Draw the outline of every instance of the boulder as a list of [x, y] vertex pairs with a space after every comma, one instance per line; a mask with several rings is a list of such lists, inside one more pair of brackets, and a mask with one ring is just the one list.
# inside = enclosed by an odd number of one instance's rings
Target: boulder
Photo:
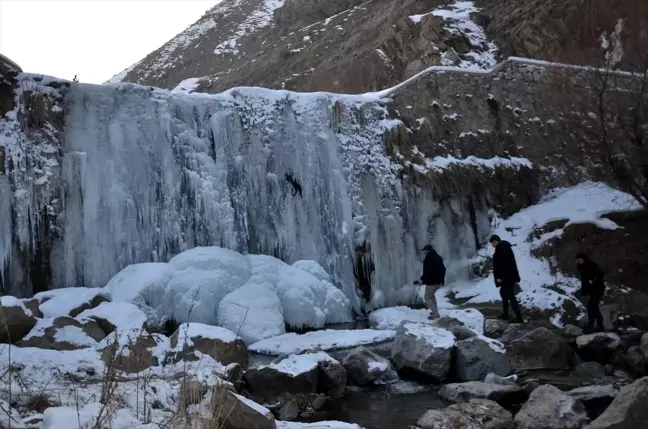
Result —
[[31, 311], [32, 315], [37, 318], [41, 318], [44, 316], [43, 315], [39, 308], [40, 302], [38, 299], [34, 298], [29, 298], [31, 299], [25, 299], [21, 300], [24, 306], [30, 311]]
[[[484, 380], [485, 383], [490, 383], [503, 385], [514, 386], [518, 386], [518, 384], [513, 380], [509, 378], [498, 375], [496, 374], [490, 373], [488, 374], [487, 374]], [[515, 377], [517, 376], [513, 376], [511, 377]]]
[[286, 395], [303, 394], [312, 394], [317, 392], [320, 378], [320, 362], [329, 361], [338, 362], [322, 351], [315, 353], [307, 353], [279, 358], [273, 364], [250, 369], [245, 373], [244, 378], [248, 386], [248, 390], [253, 397], [258, 398], [267, 403], [273, 403]]
[[493, 401], [482, 399], [471, 399], [468, 403], [454, 404], [443, 410], [431, 410], [425, 413], [417, 422], [417, 427], [424, 429], [454, 429], [458, 428], [477, 429], [513, 429], [513, 421], [512, 414]]
[[2, 296], [0, 299], [0, 322], [2, 325], [2, 329], [0, 329], [0, 343], [7, 343], [16, 344], [28, 334], [36, 324], [37, 320], [31, 312], [21, 301], [16, 298], [9, 296]]
[[545, 327], [540, 327], [519, 335], [510, 333], [507, 344], [507, 352], [509, 355], [513, 369], [562, 369], [570, 366], [573, 356], [573, 351], [565, 339]]
[[126, 373], [137, 373], [149, 368], [162, 364], [158, 358], [164, 351], [168, 350], [169, 344], [168, 338], [158, 334], [149, 334], [146, 330], [142, 329], [136, 332], [130, 332], [128, 335], [122, 332], [116, 331], [104, 339], [99, 346], [102, 359], [106, 364]]
[[212, 394], [212, 414], [211, 421], [200, 427], [226, 429], [276, 429], [276, 423], [274, 417], [270, 411], [264, 407], [244, 397], [231, 392], [223, 390], [219, 390], [219, 392]]
[[599, 379], [603, 378], [608, 374], [604, 366], [597, 362], [582, 362], [575, 367], [574, 371], [574, 375], [581, 377], [595, 379]]
[[444, 329], [423, 323], [405, 322], [399, 326], [392, 346], [391, 359], [397, 370], [411, 369], [431, 377], [438, 381], [445, 380], [449, 375], [455, 343], [455, 338], [452, 333]]
[[364, 386], [370, 384], [383, 384], [398, 380], [398, 376], [390, 361], [378, 355], [365, 347], [361, 346], [353, 350], [343, 359], [342, 363], [347, 372], [349, 381], [354, 384], [360, 386]]
[[497, 319], [485, 319], [484, 324], [484, 335], [490, 338], [497, 339], [501, 338], [504, 333], [509, 326], [509, 323], [505, 321]]
[[456, 347], [455, 362], [456, 376], [459, 381], [479, 381], [484, 379], [490, 372], [501, 376], [506, 376], [510, 374], [512, 369], [508, 358], [503, 349], [492, 345], [484, 340], [477, 337], [475, 337], [456, 342]]
[[186, 323], [180, 325], [170, 338], [171, 349], [167, 358], [172, 362], [179, 362], [180, 360], [193, 361], [197, 361], [201, 359], [201, 354], [208, 355], [225, 366], [234, 363], [240, 364], [243, 368], [247, 368], [248, 362], [248, 351], [245, 342], [235, 334], [225, 328], [197, 323]]
[[528, 401], [514, 418], [516, 429], [580, 429], [588, 422], [588, 418], [586, 410], [583, 404], [578, 400], [570, 396], [551, 385], [543, 385], [534, 390], [531, 394]]
[[627, 386], [623, 387], [611, 404], [600, 416], [584, 429], [645, 429], [648, 421], [648, 377], [644, 377]]
[[510, 324], [506, 329], [499, 340], [504, 343], [508, 343], [518, 339], [520, 339], [529, 333], [539, 328], [544, 328], [550, 331], [555, 333], [556, 329], [550, 322], [535, 322], [531, 323], [522, 323]]
[[296, 419], [299, 415], [300, 409], [299, 411], [299, 406], [296, 401], [292, 400], [288, 400], [290, 401], [285, 402], [278, 411], [278, 416], [281, 421], [292, 421]]
[[579, 336], [583, 335], [583, 329], [577, 326], [569, 324], [568, 324], [564, 326], [562, 330], [562, 334], [566, 337], [571, 338], [575, 338]]
[[634, 376], [640, 377], [646, 374], [646, 363], [643, 356], [640, 346], [632, 346], [628, 348], [625, 354], [625, 362], [627, 367]]
[[598, 417], [612, 402], [619, 392], [613, 385], [595, 385], [576, 388], [566, 393], [570, 396], [582, 402], [586, 408], [590, 419]]
[[642, 337], [641, 339], [640, 346], [645, 362], [648, 362], [648, 333], [645, 333]]
[[526, 395], [519, 386], [504, 385], [475, 381], [470, 382], [445, 384], [439, 391], [439, 396], [447, 401], [455, 403], [461, 403], [470, 401], [470, 399], [488, 399], [499, 403], [508, 405], [518, 403], [525, 399]]
[[618, 353], [623, 348], [623, 343], [621, 339], [617, 334], [609, 332], [604, 332], [585, 335], [583, 335], [576, 338], [576, 345], [580, 356], [587, 361], [595, 361], [604, 364], [608, 363], [612, 357]]
[[331, 358], [331, 359], [318, 361], [319, 375], [317, 387], [317, 392], [325, 394], [332, 397], [339, 397], [343, 395], [347, 382], [347, 372], [340, 362]]
[[60, 350], [74, 350], [96, 346], [98, 342], [104, 338], [105, 334], [98, 324], [93, 321], [89, 320], [82, 323], [68, 316], [64, 316], [51, 319], [41, 319], [27, 336], [17, 344], [21, 347], [34, 347], [43, 349]]
[[434, 320], [430, 324], [433, 326], [444, 329], [453, 333], [457, 341], [474, 337], [478, 334], [469, 328], [461, 321], [455, 318], [448, 316], [444, 316]]

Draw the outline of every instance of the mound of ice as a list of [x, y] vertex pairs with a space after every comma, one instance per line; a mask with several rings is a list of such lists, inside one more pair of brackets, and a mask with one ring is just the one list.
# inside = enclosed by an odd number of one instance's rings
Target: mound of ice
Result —
[[254, 342], [266, 338], [283, 334], [287, 324], [295, 328], [322, 328], [325, 324], [349, 322], [352, 318], [352, 307], [347, 297], [330, 282], [330, 277], [320, 265], [313, 261], [299, 261], [291, 266], [275, 258], [264, 255], [243, 255], [234, 251], [217, 247], [199, 247], [182, 252], [167, 263], [153, 263], [130, 265], [111, 279], [106, 288], [112, 295], [114, 301], [130, 302], [138, 306], [147, 316], [148, 324], [158, 326], [168, 320], [173, 319], [181, 323], [192, 322], [222, 326], [238, 334], [247, 342]]

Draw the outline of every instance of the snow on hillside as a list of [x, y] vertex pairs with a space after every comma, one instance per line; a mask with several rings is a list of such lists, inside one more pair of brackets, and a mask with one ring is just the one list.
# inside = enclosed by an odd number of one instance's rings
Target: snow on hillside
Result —
[[284, 4], [284, 0], [263, 0], [259, 6], [249, 15], [245, 19], [238, 27], [229, 39], [217, 45], [214, 50], [214, 54], [219, 55], [229, 54], [238, 55], [239, 51], [238, 47], [240, 38], [253, 33], [271, 24], [273, 19], [274, 10], [281, 8]]
[[448, 57], [442, 58], [442, 66], [449, 66], [456, 65], [461, 68], [478, 68], [485, 69], [493, 67], [497, 62], [496, 58], [498, 51], [497, 46], [487, 38], [484, 29], [473, 20], [472, 15], [480, 10], [475, 5], [474, 1], [455, 1], [444, 8], [434, 10], [426, 14], [422, 14], [410, 16], [410, 18], [413, 22], [418, 24], [427, 15], [438, 16], [444, 18], [444, 28], [451, 34], [461, 37], [466, 38], [470, 45], [471, 50], [465, 53], [459, 53], [461, 61], [457, 64]]
[[[615, 229], [620, 226], [601, 216], [612, 212], [641, 209], [637, 202], [630, 196], [600, 183], [587, 182], [573, 187], [553, 190], [537, 204], [521, 211], [504, 220], [496, 218], [493, 223], [493, 231], [503, 239], [509, 241], [513, 246], [522, 280], [521, 285], [522, 291], [518, 297], [523, 306], [540, 310], [555, 310], [555, 315], [551, 322], [560, 325], [561, 307], [566, 300], [571, 300], [580, 305], [573, 297], [581, 284], [576, 279], [552, 273], [549, 261], [534, 257], [532, 251], [542, 245], [546, 240], [560, 235], [566, 226], [576, 223], [594, 223], [600, 228]], [[444, 292], [455, 292], [457, 298], [469, 298], [467, 305], [501, 301], [492, 275], [477, 282], [460, 282], [447, 286]], [[565, 226], [544, 234], [538, 239], [533, 237], [533, 232], [550, 222], [559, 220], [567, 221]], [[489, 247], [481, 251], [474, 261], [485, 260], [494, 251]]]

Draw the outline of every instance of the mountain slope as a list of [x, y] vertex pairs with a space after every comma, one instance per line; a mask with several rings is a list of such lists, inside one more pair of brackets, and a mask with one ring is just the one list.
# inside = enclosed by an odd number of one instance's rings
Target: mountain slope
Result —
[[190, 90], [217, 92], [236, 86], [258, 86], [304, 91], [364, 92], [391, 86], [433, 65], [449, 65], [489, 67], [495, 63], [496, 47], [487, 40], [480, 27], [469, 19], [475, 9], [472, 1], [404, 0], [396, 3], [390, 0], [284, 0], [226, 0], [208, 11], [194, 24], [160, 48], [109, 82], [126, 81], [173, 89], [187, 79], [193, 79]]

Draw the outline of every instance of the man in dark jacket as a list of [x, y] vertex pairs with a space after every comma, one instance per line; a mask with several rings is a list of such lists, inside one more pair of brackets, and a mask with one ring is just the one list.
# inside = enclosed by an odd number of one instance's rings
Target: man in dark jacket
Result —
[[425, 285], [425, 298], [427, 307], [430, 311], [429, 319], [435, 319], [440, 317], [438, 310], [437, 301], [435, 295], [438, 290], [444, 285], [446, 270], [442, 257], [428, 244], [421, 250], [424, 254], [423, 269], [423, 273], [420, 279], [420, 283]]
[[499, 318], [505, 320], [509, 320], [509, 303], [512, 308], [518, 323], [524, 323], [515, 294], [515, 289], [521, 280], [519, 274], [515, 257], [510, 243], [506, 241], [502, 241], [499, 236], [493, 235], [489, 241], [495, 249], [493, 260], [494, 277], [496, 283], [496, 287], [500, 288], [500, 294], [502, 299], [503, 311]]
[[590, 259], [588, 255], [584, 253], [580, 253], [576, 255], [577, 268], [580, 274], [581, 284], [580, 296], [589, 296], [587, 305], [588, 317], [588, 325], [585, 331], [589, 333], [594, 332], [594, 322], [596, 322], [598, 331], [604, 331], [603, 318], [600, 308], [600, 302], [604, 295], [605, 291], [605, 284], [603, 280], [604, 274], [598, 265]]

